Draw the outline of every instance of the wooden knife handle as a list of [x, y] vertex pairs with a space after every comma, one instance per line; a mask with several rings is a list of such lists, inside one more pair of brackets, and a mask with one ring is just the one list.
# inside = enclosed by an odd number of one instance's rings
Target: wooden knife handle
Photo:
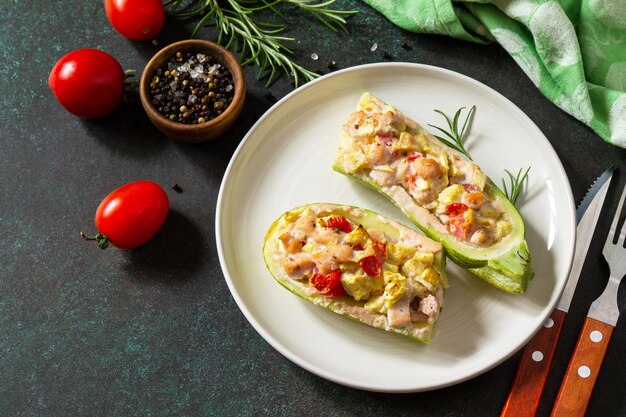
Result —
[[563, 311], [555, 309], [544, 325], [525, 347], [510, 394], [502, 410], [501, 417], [531, 417], [535, 416], [541, 396], [549, 371], [556, 347], [566, 315]]
[[600, 370], [613, 330], [613, 326], [591, 318], [587, 317], [584, 323], [575, 349], [571, 358], [552, 411], [551, 417], [569, 417], [584, 416], [595, 382]]

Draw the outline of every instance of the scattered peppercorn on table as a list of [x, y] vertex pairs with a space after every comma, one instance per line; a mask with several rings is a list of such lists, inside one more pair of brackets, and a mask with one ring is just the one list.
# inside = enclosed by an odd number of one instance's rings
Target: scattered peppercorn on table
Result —
[[[282, 75], [267, 88], [255, 65], [244, 66], [247, 84], [246, 105], [232, 129], [216, 140], [196, 145], [172, 141], [153, 126], [144, 113], [137, 92], [126, 92], [124, 101], [107, 117], [83, 120], [62, 109], [45, 83], [52, 66], [63, 54], [79, 48], [98, 48], [110, 54], [126, 69], [141, 71], [152, 55], [168, 44], [189, 38], [195, 24], [167, 17], [163, 30], [148, 41], [129, 41], [109, 25], [101, 2], [65, 2], [54, 0], [41, 7], [36, 1], [5, 6], [1, 28], [3, 50], [0, 170], [3, 197], [0, 201], [0, 336], [0, 416], [133, 416], [284, 416], [307, 415], [342, 416], [499, 416], [518, 367], [519, 352], [475, 378], [430, 392], [396, 394], [368, 392], [332, 382], [303, 369], [264, 340], [241, 312], [225, 281], [217, 253], [214, 224], [218, 192], [228, 164], [245, 135], [274, 104], [293, 90], [293, 80]], [[498, 91], [524, 111], [549, 139], [568, 175], [575, 201], [580, 201], [589, 185], [611, 162], [625, 169], [626, 151], [610, 145], [543, 97], [513, 59], [497, 45], [479, 45], [439, 36], [417, 35], [401, 30], [360, 0], [337, 2], [336, 8], [360, 11], [348, 20], [349, 34], [330, 31], [310, 16], [291, 9], [279, 19], [290, 28], [281, 35], [293, 38], [294, 59], [304, 68], [322, 75], [360, 64], [396, 61], [429, 64], [462, 73]], [[207, 56], [182, 54], [163, 66], [150, 82], [153, 104], [164, 116], [181, 123], [202, 123], [220, 114], [232, 98], [232, 79]], [[117, 187], [138, 180], [150, 180], [164, 187], [171, 208], [162, 227], [147, 244], [127, 252], [113, 247], [103, 251], [81, 239], [79, 231], [94, 232], [93, 213], [104, 196]], [[566, 322], [538, 415], [548, 416], [586, 312], [605, 284], [609, 269], [599, 256], [612, 215], [600, 218], [597, 234]], [[617, 324], [588, 409], [588, 417], [626, 415], [624, 395], [626, 326], [623, 320]], [[347, 320], [294, 297], [331, 328], [336, 320]], [[429, 346], [415, 343], [414, 360], [429, 360]], [[334, 353], [322, 345], [311, 346], [308, 354], [330, 358]], [[475, 339], [442, 355], [478, 348]], [[215, 41], [214, 26], [200, 30], [198, 37]], [[334, 172], [328, 159], [329, 178], [344, 182], [344, 177]], [[610, 192], [606, 206], [614, 207], [618, 196]], [[380, 338], [404, 339], [398, 335], [380, 331]], [[622, 169], [614, 181], [623, 186], [626, 176]], [[338, 137], [329, 137], [330, 155], [336, 147]], [[362, 363], [363, 369], [385, 366], [380, 363]], [[302, 155], [302, 170], [313, 161]], [[511, 309], [516, 305], [518, 295], [510, 295]], [[307, 330], [293, 328], [294, 339]], [[534, 281], [554, 279], [549, 276], [535, 276]], [[196, 99], [182, 102], [178, 93]], [[471, 285], [488, 285], [477, 279]], [[272, 279], [269, 274], [254, 279]]]

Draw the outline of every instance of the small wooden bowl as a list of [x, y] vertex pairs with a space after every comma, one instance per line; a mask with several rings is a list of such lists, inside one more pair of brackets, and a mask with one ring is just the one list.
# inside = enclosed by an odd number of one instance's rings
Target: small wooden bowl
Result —
[[[198, 143], [215, 139], [230, 129], [238, 117], [243, 107], [245, 99], [246, 87], [244, 74], [240, 64], [233, 54], [221, 46], [209, 41], [192, 39], [174, 43], [157, 52], [147, 64], [141, 76], [139, 89], [142, 106], [151, 122], [166, 135], [181, 142]], [[210, 56], [229, 70], [232, 75], [234, 86], [234, 93], [233, 100], [222, 114], [215, 118], [206, 122], [197, 124], [186, 124], [172, 121], [160, 113], [151, 102], [150, 83], [157, 69], [178, 52], [187, 53], [201, 53]]]

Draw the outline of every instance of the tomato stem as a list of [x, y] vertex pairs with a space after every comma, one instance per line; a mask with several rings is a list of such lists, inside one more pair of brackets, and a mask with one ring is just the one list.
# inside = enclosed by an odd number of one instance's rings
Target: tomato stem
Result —
[[85, 233], [81, 231], [80, 236], [84, 239], [88, 241], [96, 241], [99, 247], [104, 250], [105, 249], [109, 246], [109, 240], [107, 236], [101, 233], [96, 234], [95, 236], [89, 236], [85, 234]]
[[140, 82], [138, 79], [134, 78], [136, 75], [136, 70], [132, 69], [126, 69], [124, 72], [124, 93], [123, 98], [124, 102], [129, 103], [127, 102], [132, 102], [131, 93], [139, 88]]
[[[134, 69], [128, 69], [124, 70], [124, 75], [125, 79], [131, 78], [136, 76], [136, 70]], [[133, 80], [131, 82], [133, 81], [138, 82], [134, 80]]]

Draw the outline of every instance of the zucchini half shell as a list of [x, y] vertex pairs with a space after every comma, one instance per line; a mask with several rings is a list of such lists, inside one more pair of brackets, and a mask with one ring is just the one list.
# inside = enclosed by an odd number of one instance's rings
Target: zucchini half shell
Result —
[[380, 329], [401, 334], [428, 344], [436, 326], [436, 322], [414, 321], [403, 327], [394, 327], [389, 324], [386, 313], [375, 313], [364, 308], [365, 300], [357, 301], [348, 294], [337, 297], [326, 296], [316, 291], [307, 279], [295, 279], [286, 274], [280, 264], [281, 251], [284, 251], [280, 237], [288, 223], [290, 215], [306, 210], [311, 210], [320, 217], [329, 215], [336, 216], [343, 216], [357, 225], [362, 225], [366, 230], [372, 228], [384, 233], [384, 239], [388, 242], [411, 241], [419, 251], [433, 253], [432, 267], [436, 270], [440, 277], [437, 289], [442, 294], [447, 285], [445, 270], [446, 257], [442, 246], [417, 231], [369, 210], [352, 206], [340, 205], [325, 203], [316, 203], [297, 207], [283, 214], [270, 226], [264, 240], [263, 255], [267, 267], [273, 278], [286, 289], [298, 296], [318, 306], [326, 308], [338, 314]]
[[[351, 171], [352, 158], [351, 153], [354, 148], [354, 139], [342, 128], [338, 150], [333, 165], [333, 169], [375, 190], [389, 199], [420, 229], [429, 237], [443, 245], [449, 258], [456, 264], [478, 276], [493, 286], [512, 294], [524, 293], [534, 274], [531, 264], [531, 257], [525, 237], [525, 227], [523, 219], [517, 210], [491, 180], [487, 180], [483, 191], [503, 208], [512, 227], [512, 231], [500, 241], [487, 247], [479, 247], [462, 241], [452, 234], [440, 223], [438, 219], [411, 197], [400, 185], [381, 187], [369, 176], [369, 170], [363, 169]], [[431, 146], [441, 152], [455, 155], [467, 160], [465, 156], [445, 145], [414, 121], [398, 112], [415, 135], [419, 135]], [[381, 106], [388, 106], [379, 99], [366, 92], [359, 101], [358, 110], [370, 100]]]

